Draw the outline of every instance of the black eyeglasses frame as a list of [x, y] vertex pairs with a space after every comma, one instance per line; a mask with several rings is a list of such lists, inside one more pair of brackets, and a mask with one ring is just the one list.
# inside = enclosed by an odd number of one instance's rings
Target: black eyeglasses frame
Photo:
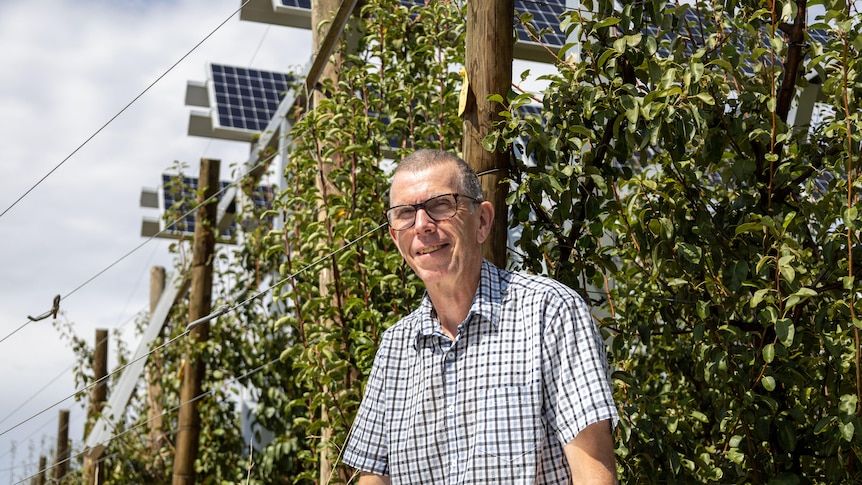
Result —
[[[398, 231], [408, 230], [415, 225], [416, 215], [419, 209], [425, 210], [427, 215], [435, 222], [440, 222], [450, 219], [456, 215], [457, 211], [459, 198], [467, 199], [475, 203], [481, 203], [483, 200], [467, 195], [458, 193], [448, 193], [444, 194], [439, 194], [431, 197], [422, 202], [414, 204], [401, 204], [390, 207], [384, 211], [384, 215], [388, 224], [393, 230]], [[437, 219], [427, 211], [425, 206], [428, 202], [438, 198], [452, 196], [455, 202], [455, 210], [452, 215], [444, 218]], [[414, 215], [412, 223], [402, 228], [395, 228], [390, 219], [391, 210], [410, 207], [414, 210]]]

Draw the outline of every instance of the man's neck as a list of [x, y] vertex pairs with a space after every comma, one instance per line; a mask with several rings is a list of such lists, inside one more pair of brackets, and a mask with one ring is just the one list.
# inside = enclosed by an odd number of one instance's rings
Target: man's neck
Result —
[[457, 282], [453, 285], [437, 285], [426, 288], [444, 333], [454, 340], [458, 332], [458, 327], [467, 317], [479, 285], [479, 274], [473, 282]]

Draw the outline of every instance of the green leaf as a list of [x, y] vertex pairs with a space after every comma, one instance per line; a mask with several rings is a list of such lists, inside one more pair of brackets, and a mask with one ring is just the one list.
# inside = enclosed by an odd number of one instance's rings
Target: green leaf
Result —
[[770, 392], [774, 391], [776, 386], [776, 384], [775, 380], [773, 376], [765, 376], [761, 379], [761, 383], [764, 389]]
[[854, 422], [850, 421], [848, 422], [839, 424], [839, 429], [842, 437], [845, 441], [849, 442], [853, 442], [853, 437], [855, 433], [855, 427]]
[[679, 420], [677, 416], [672, 416], [667, 419], [667, 421], [666, 425], [668, 432], [673, 433], [677, 431]]
[[793, 342], [795, 334], [795, 327], [791, 319], [785, 318], [777, 321], [775, 326], [776, 330], [776, 334], [784, 347], [790, 347]]
[[763, 288], [756, 291], [752, 297], [750, 303], [750, 307], [753, 308], [757, 307], [768, 293], [770, 292], [770, 288]]
[[779, 272], [785, 279], [788, 283], [792, 283], [795, 279], [796, 272], [794, 267], [790, 264], [794, 259], [794, 255], [786, 255], [779, 258], [778, 262]]
[[700, 263], [702, 252], [700, 248], [690, 243], [680, 242], [678, 245], [678, 249], [680, 253], [683, 258], [691, 263], [696, 264]]
[[736, 227], [735, 234], [738, 235], [748, 232], [761, 232], [764, 226], [761, 222], [750, 222], [741, 224]]
[[500, 132], [496, 131], [492, 131], [483, 138], [482, 143], [484, 149], [489, 152], [495, 152], [500, 138]]
[[715, 105], [715, 101], [714, 97], [710, 94], [706, 92], [700, 92], [695, 95], [695, 97], [703, 102], [708, 105]]
[[593, 28], [597, 30], [619, 24], [621, 19], [614, 17], [609, 16], [596, 23]]
[[697, 421], [704, 423], [708, 423], [709, 421], [706, 415], [702, 412], [698, 410], [692, 410], [689, 415], [694, 419]]
[[821, 419], [814, 428], [813, 431], [815, 434], [819, 434], [823, 432], [827, 427], [829, 425], [835, 420], [834, 416], [828, 416]]
[[771, 363], [775, 356], [775, 349], [773, 344], [769, 343], [764, 346], [762, 353], [765, 363]]
[[853, 228], [857, 227], [858, 215], [858, 211], [856, 207], [850, 207], [844, 210], [843, 217], [845, 226], [849, 228]]
[[856, 412], [858, 401], [857, 395], [853, 394], [843, 394], [839, 399], [839, 410], [843, 416], [852, 416]]

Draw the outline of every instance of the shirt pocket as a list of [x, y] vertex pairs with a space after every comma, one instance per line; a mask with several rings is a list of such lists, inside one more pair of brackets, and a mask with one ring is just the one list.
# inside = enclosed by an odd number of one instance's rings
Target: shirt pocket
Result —
[[481, 460], [497, 461], [498, 466], [535, 469], [537, 451], [541, 443], [541, 415], [537, 397], [532, 394], [529, 387], [506, 386], [487, 390], [486, 398], [481, 402], [477, 415], [476, 444], [476, 457]]

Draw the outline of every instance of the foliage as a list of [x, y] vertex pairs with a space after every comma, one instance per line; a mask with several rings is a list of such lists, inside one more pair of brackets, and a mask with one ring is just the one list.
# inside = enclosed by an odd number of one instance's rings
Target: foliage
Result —
[[[676, 6], [657, 1], [622, 3], [583, 1], [582, 8], [593, 15], [570, 12], [563, 24], [584, 36], [579, 58], [561, 59], [545, 93], [541, 118], [517, 116], [519, 107], [532, 101], [527, 93], [511, 97], [511, 113], [501, 136], [530, 155], [531, 163], [515, 160], [510, 197], [512, 224], [525, 228], [518, 247], [525, 268], [549, 273], [587, 294], [604, 316], [602, 326], [611, 339], [616, 395], [622, 411], [617, 436], [619, 469], [623, 483], [842, 483], [860, 480], [860, 413], [858, 285], [858, 168], [860, 134], [857, 121], [859, 25], [845, 5], [829, 3], [821, 22], [805, 28], [806, 2], [707, 2]], [[807, 72], [820, 74], [824, 119], [810, 130], [793, 128], [789, 102], [805, 86]], [[828, 42], [822, 44], [809, 34], [815, 28], [827, 31]]]
[[[278, 266], [280, 279], [273, 293], [274, 305], [283, 310], [271, 324], [272, 331], [285, 336], [281, 341], [260, 342], [265, 345], [278, 344], [268, 353], [282, 356], [282, 374], [256, 377], [281, 380], [294, 388], [260, 396], [259, 415], [272, 417], [265, 424], [279, 436], [264, 452], [264, 467], [282, 465], [290, 449], [302, 472], [290, 477], [297, 482], [318, 481], [320, 468], [336, 463], [363, 392], [361, 384], [373, 361], [376, 344], [383, 330], [410, 311], [422, 293], [416, 279], [407, 269], [382, 227], [387, 171], [384, 158], [399, 158], [404, 151], [425, 145], [454, 150], [453, 140], [460, 140], [460, 120], [455, 113], [461, 77], [452, 67], [463, 62], [463, 13], [454, 2], [435, 2], [426, 8], [409, 10], [389, 0], [365, 3], [359, 21], [350, 24], [346, 37], [352, 39], [352, 50], [343, 50], [338, 61], [338, 80], [322, 79], [321, 91], [327, 95], [293, 127], [289, 167], [285, 173], [287, 188], [277, 199], [273, 210], [284, 222], [284, 227], [263, 235], [262, 259]], [[337, 470], [330, 476], [319, 481], [334, 483], [350, 479], [346, 470]]]

